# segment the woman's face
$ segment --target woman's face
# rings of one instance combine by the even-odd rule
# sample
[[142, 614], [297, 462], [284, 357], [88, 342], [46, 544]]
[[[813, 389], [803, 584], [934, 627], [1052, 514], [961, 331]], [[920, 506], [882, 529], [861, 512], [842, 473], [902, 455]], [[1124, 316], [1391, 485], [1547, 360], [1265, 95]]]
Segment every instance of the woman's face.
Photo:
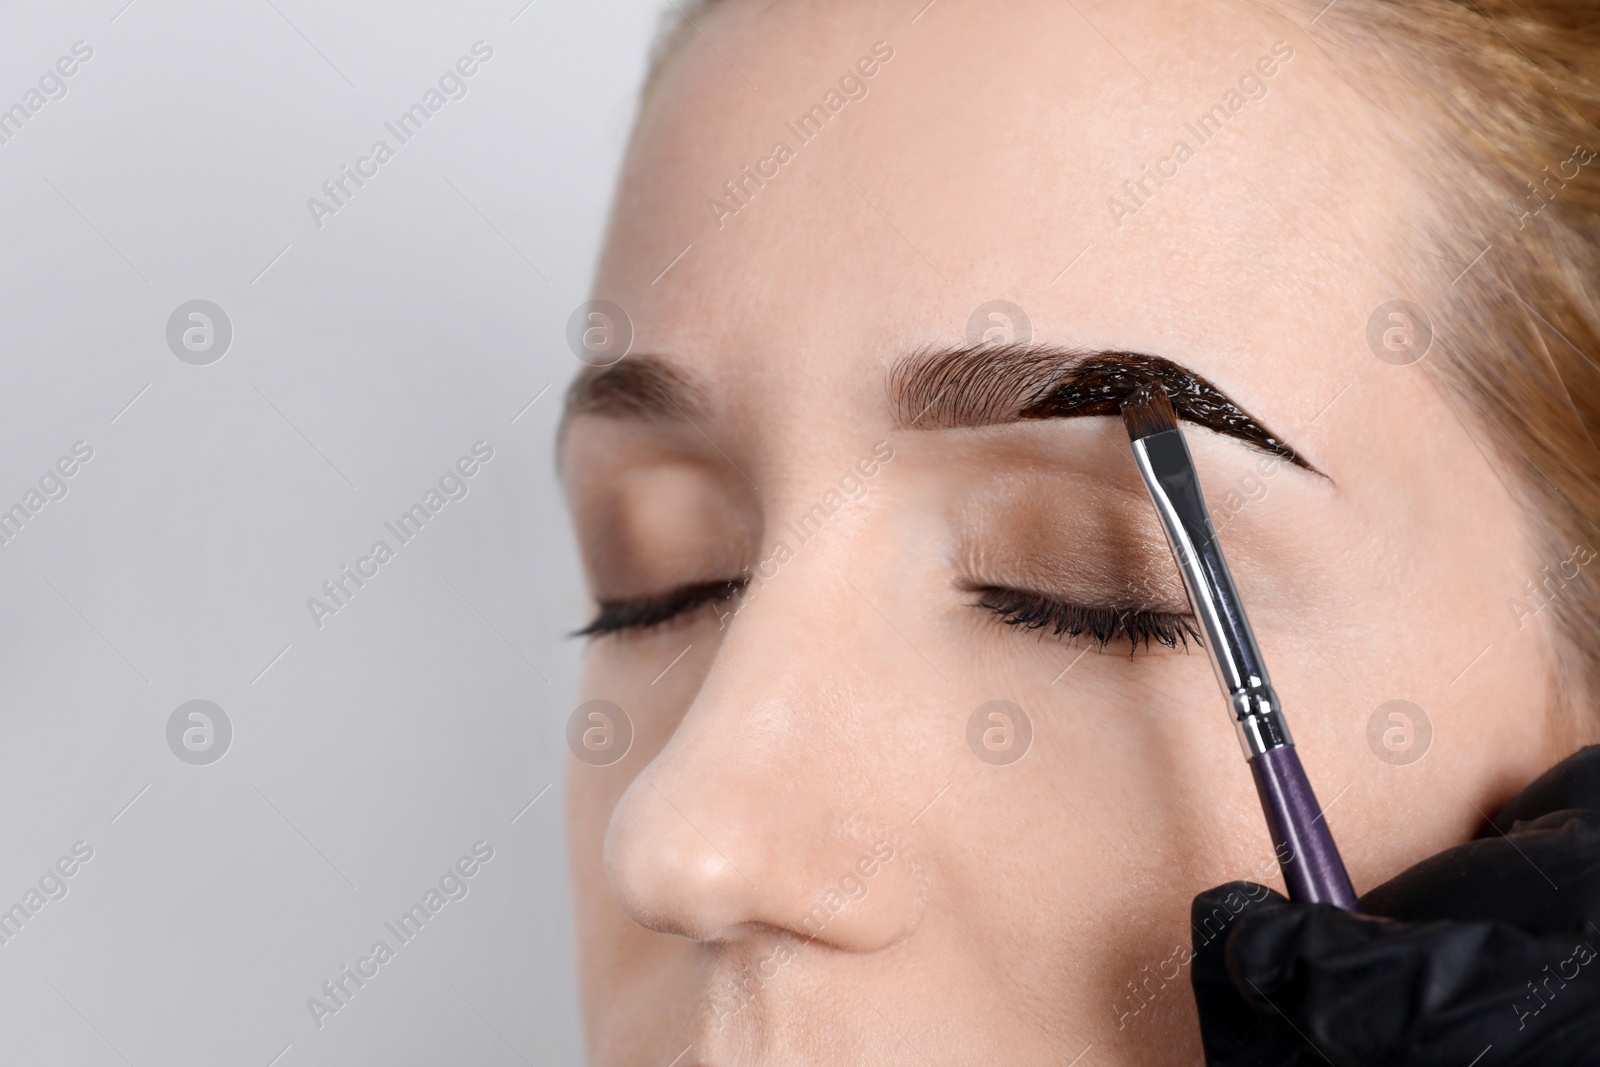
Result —
[[1233, 878], [1282, 885], [1248, 772], [1204, 652], [1182, 632], [1186, 602], [1118, 420], [1103, 416], [1017, 420], [1026, 399], [1110, 352], [1146, 353], [1208, 380], [1310, 465], [1287, 463], [1244, 435], [1191, 424], [1186, 433], [1233, 569], [1307, 767], [1359, 891], [1466, 835], [1549, 758], [1546, 616], [1512, 610], [1543, 566], [1486, 454], [1417, 366], [1380, 361], [1366, 338], [1375, 309], [1395, 298], [1441, 303], [1386, 279], [1427, 253], [1415, 224], [1435, 191], [1387, 147], [1374, 105], [1336, 70], [1316, 27], [1224, 0], [1112, 3], [733, 3], [704, 16], [652, 92], [627, 164], [596, 290], [631, 319], [631, 354], [583, 380], [565, 430], [563, 470], [602, 630], [590, 640], [582, 699], [614, 703], [607, 720], [579, 716], [595, 747], [633, 731], [622, 759], [574, 745], [567, 799], [588, 1037], [596, 1064], [1185, 1063], [1199, 1056], [1187, 963], [1192, 895]]

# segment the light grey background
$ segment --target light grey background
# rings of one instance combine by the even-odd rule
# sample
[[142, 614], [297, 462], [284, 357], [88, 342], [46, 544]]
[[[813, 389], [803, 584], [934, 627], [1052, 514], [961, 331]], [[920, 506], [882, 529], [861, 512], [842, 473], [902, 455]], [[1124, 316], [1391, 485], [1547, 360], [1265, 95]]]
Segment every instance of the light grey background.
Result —
[[[15, 103], [78, 40], [94, 54], [0, 151], [0, 510], [16, 503], [80, 439], [95, 454], [0, 552], [0, 910], [15, 904], [80, 839], [95, 854], [0, 952], [0, 1064], [567, 1064], [581, 1061], [558, 775], [580, 648], [562, 635], [584, 621], [579, 574], [553, 472], [552, 435], [563, 386], [578, 365], [564, 343], [566, 319], [585, 294], [658, 7], [657, 0], [382, 2], [100, 0], [6, 6], [0, 17], [0, 108]], [[469, 886], [318, 1030], [305, 1002], [372, 946], [479, 839], [495, 850]], [[209, 367], [182, 363], [166, 346], [168, 315], [193, 298], [216, 302], [234, 326], [231, 350]], [[234, 726], [230, 751], [208, 767], [182, 763], [167, 746], [167, 718], [191, 699], [215, 701]], [[408, 546], [384, 529], [480, 439], [495, 456]], [[408, 144], [383, 130], [479, 39], [495, 54]], [[382, 537], [397, 555], [319, 630], [305, 602]], [[305, 202], [382, 136], [397, 153], [319, 230]]]

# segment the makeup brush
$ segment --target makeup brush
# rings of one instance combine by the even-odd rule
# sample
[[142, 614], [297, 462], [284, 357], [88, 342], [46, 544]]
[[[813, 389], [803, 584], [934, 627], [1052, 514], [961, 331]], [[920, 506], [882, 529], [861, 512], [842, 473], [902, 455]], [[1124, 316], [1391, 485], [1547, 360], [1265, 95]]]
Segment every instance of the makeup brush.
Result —
[[1191, 457], [1169, 398], [1158, 383], [1139, 387], [1123, 401], [1121, 411], [1137, 465], [1164, 528], [1217, 677], [1234, 716], [1236, 729], [1252, 772], [1283, 876], [1293, 901], [1330, 903], [1351, 912], [1360, 910], [1352, 886], [1295, 749], [1278, 700], [1214, 530]]

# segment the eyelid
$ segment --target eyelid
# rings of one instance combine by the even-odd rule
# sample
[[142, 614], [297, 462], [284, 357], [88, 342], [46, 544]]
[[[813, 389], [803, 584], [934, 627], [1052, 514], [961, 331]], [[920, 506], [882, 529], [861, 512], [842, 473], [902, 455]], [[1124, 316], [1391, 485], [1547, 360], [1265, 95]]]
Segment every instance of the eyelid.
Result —
[[594, 638], [626, 631], [644, 631], [663, 625], [704, 605], [732, 599], [746, 587], [747, 579], [741, 577], [686, 584], [662, 592], [635, 597], [601, 600], [596, 616], [587, 625], [568, 636]]

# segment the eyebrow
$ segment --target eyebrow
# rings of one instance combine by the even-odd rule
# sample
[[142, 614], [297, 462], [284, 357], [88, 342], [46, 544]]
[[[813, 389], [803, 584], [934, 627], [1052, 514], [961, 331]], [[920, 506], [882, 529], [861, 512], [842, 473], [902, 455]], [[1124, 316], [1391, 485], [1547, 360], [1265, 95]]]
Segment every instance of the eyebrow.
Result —
[[[889, 398], [897, 427], [911, 430], [969, 428], [1046, 419], [1120, 415], [1122, 401], [1141, 385], [1160, 384], [1181, 419], [1237, 439], [1256, 449], [1326, 478], [1301, 454], [1204, 377], [1165, 357], [1121, 350], [1097, 350], [1033, 344], [984, 344], [957, 348], [927, 348], [903, 358], [892, 367], [888, 379]], [[704, 414], [706, 404], [702, 393], [679, 364], [660, 356], [639, 353], [606, 368], [588, 367], [569, 386], [558, 439], [574, 416], [589, 415], [646, 420], [690, 421]]]
[[573, 417], [587, 414], [617, 418], [686, 420], [703, 413], [705, 406], [703, 398], [684, 370], [670, 360], [655, 355], [635, 355], [608, 367], [589, 367], [579, 374], [568, 388], [561, 422], [562, 432]]
[[1103, 416], [1120, 417], [1122, 401], [1142, 385], [1162, 386], [1180, 419], [1240, 440], [1254, 448], [1324, 477], [1301, 454], [1204, 377], [1165, 357], [1141, 353], [1029, 344], [984, 344], [952, 349], [924, 349], [897, 362], [889, 374], [889, 394], [897, 425], [907, 429], [969, 428], [1043, 419]]

